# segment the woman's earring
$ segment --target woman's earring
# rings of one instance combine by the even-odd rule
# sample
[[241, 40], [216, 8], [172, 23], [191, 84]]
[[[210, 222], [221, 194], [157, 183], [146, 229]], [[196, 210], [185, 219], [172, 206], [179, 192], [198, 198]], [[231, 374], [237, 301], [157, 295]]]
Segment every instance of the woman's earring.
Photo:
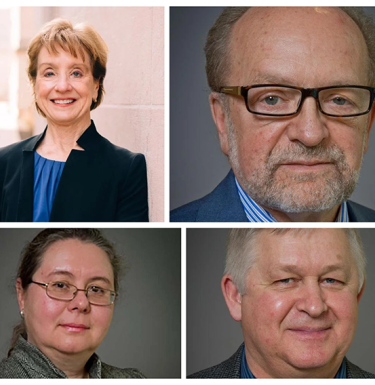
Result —
[[24, 318], [24, 311], [23, 308], [20, 312], [21, 318]]

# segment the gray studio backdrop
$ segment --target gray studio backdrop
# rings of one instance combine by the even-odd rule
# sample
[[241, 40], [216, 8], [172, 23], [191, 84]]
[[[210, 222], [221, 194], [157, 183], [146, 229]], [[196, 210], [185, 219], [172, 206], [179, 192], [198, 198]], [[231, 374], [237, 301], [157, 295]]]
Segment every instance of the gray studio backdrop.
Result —
[[[130, 367], [139, 368], [148, 378], [181, 378], [181, 260], [180, 229], [103, 229], [104, 235], [115, 244], [117, 250], [123, 256], [130, 269], [121, 282], [120, 296], [115, 305], [115, 312], [109, 332], [97, 352], [104, 362], [121, 368]], [[1, 259], [0, 282], [1, 295], [0, 302], [0, 359], [5, 359], [13, 325], [19, 322], [20, 316], [14, 286], [20, 252], [27, 241], [30, 241], [41, 229], [0, 229], [0, 241]]]
[[[240, 324], [233, 320], [230, 315], [221, 292], [220, 282], [224, 270], [226, 242], [229, 229], [187, 229], [187, 375], [217, 364], [229, 358], [238, 348], [243, 341]], [[365, 290], [359, 306], [359, 319], [355, 336], [347, 356], [349, 360], [363, 369], [375, 374], [375, 308], [374, 304], [375, 288], [375, 260], [373, 251], [375, 247], [375, 229], [359, 229], [367, 257], [367, 278]]]
[[[221, 152], [215, 126], [211, 116], [208, 98], [210, 91], [206, 81], [205, 68], [204, 46], [208, 31], [223, 9], [222, 7], [170, 7], [170, 210], [191, 201], [202, 197], [212, 191], [226, 175], [230, 168], [226, 158]], [[354, 194], [351, 199], [375, 210], [375, 131], [370, 137], [369, 150], [364, 159], [360, 179]], [[364, 10], [375, 18], [375, 7], [364, 7]]]

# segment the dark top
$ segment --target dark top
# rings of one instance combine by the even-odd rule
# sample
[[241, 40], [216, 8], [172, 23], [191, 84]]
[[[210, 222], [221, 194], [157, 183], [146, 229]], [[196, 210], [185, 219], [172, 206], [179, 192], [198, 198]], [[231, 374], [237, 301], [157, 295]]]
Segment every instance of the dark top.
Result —
[[[64, 378], [68, 377], [59, 369], [35, 346], [28, 342], [21, 336], [20, 336], [16, 344], [9, 357], [0, 362], [0, 378], [20, 378], [24, 379], [31, 378], [49, 379]], [[102, 363], [98, 356], [94, 353], [87, 362], [86, 367], [90, 377], [98, 379], [105, 378], [145, 378], [143, 374], [136, 369], [121, 369]]]
[[[241, 372], [241, 366], [243, 346], [243, 343], [239, 348], [230, 358], [223, 362], [215, 366], [202, 370], [187, 377], [189, 378], [240, 378]], [[375, 375], [363, 370], [357, 366], [353, 364], [348, 360], [344, 357], [346, 368], [346, 378], [375, 378]]]
[[[50, 217], [50, 222], [148, 222], [147, 179], [146, 164], [144, 155], [134, 153], [114, 145], [98, 133], [93, 122], [77, 141], [78, 145], [85, 151], [72, 150], [66, 162], [57, 190]], [[32, 222], [33, 216], [34, 152], [45, 135], [46, 129], [43, 134], [30, 138], [18, 143], [0, 149], [0, 221], [11, 222]]]
[[[170, 222], [248, 222], [245, 212], [236, 187], [234, 174], [231, 169], [230, 171], [220, 184], [209, 194], [204, 197], [177, 208], [170, 213]], [[351, 201], [347, 201], [348, 214], [350, 222], [375, 222], [375, 211]]]
[[34, 154], [34, 189], [33, 212], [33, 222], [48, 222], [59, 182], [61, 177], [65, 162], [56, 161], [44, 158], [35, 151]]

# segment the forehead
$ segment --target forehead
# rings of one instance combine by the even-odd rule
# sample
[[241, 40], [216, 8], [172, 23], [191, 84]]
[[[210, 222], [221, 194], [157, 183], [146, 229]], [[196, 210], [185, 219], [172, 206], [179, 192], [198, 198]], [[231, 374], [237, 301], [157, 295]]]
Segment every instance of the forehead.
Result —
[[233, 27], [230, 45], [232, 79], [246, 83], [253, 82], [267, 81], [267, 76], [285, 78], [285, 81], [292, 83], [297, 81], [299, 86], [318, 87], [344, 81], [366, 83], [368, 71], [368, 56], [366, 44], [360, 30], [351, 18], [341, 10], [333, 8], [305, 7], [264, 7], [260, 8], [252, 8], [245, 13]]
[[41, 264], [36, 273], [38, 273], [44, 276], [48, 275], [55, 271], [61, 270], [70, 272], [77, 278], [82, 279], [99, 276], [104, 276], [113, 282], [113, 270], [108, 256], [102, 249], [91, 243], [85, 243], [75, 239], [69, 239], [67, 240], [58, 241], [49, 246], [43, 255]]
[[270, 271], [275, 268], [292, 267], [308, 273], [318, 273], [323, 270], [328, 266], [336, 266], [345, 270], [355, 268], [355, 259], [351, 252], [350, 244], [343, 229], [309, 229], [308, 230], [288, 231], [277, 234], [267, 230], [260, 232], [257, 236], [255, 247], [257, 258], [254, 266], [263, 271]]
[[40, 51], [38, 55], [38, 65], [41, 65], [45, 62], [61, 63], [61, 60], [68, 61], [72, 63], [83, 64], [90, 67], [90, 61], [89, 56], [85, 49], [77, 46], [76, 47], [72, 46], [72, 50], [71, 51], [67, 45], [63, 47], [57, 43], [53, 43], [49, 46], [43, 46]]

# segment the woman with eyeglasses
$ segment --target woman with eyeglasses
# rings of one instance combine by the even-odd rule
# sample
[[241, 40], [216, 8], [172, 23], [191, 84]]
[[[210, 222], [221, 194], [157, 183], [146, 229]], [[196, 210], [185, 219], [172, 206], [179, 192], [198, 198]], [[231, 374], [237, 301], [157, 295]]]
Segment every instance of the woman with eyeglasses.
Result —
[[82, 23], [74, 26], [67, 20], [55, 19], [45, 25], [31, 42], [27, 51], [29, 60], [28, 76], [33, 89], [36, 109], [47, 121], [46, 130], [41, 134], [3, 148], [0, 152], [0, 221], [9, 222], [148, 222], [148, 196], [146, 163], [144, 155], [116, 146], [99, 134], [90, 115], [103, 101], [108, 49], [100, 35], [89, 25]]
[[0, 363], [0, 378], [144, 378], [143, 374], [136, 369], [122, 369], [103, 363], [95, 352], [107, 333], [113, 315], [115, 299], [118, 291], [119, 281], [120, 260], [112, 244], [96, 229], [47, 229], [38, 234], [24, 249], [16, 280], [17, 297], [20, 311], [21, 321], [14, 329], [8, 357]]

